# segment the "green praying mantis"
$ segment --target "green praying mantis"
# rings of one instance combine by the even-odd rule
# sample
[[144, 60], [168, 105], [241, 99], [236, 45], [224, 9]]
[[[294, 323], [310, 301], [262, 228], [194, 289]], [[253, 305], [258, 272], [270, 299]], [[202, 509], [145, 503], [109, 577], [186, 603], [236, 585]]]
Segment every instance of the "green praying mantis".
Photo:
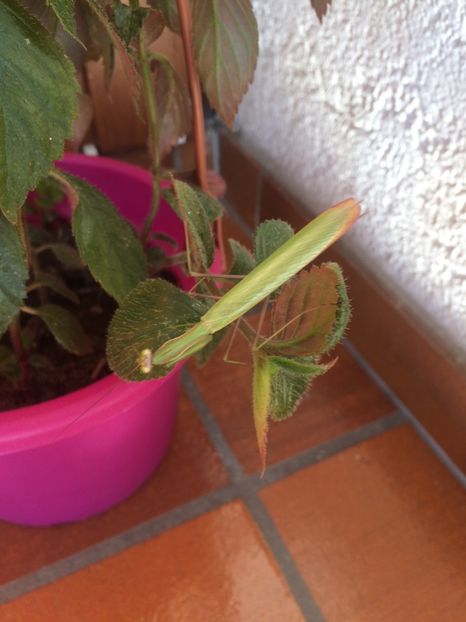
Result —
[[232, 288], [201, 317], [199, 322], [181, 335], [168, 341], [153, 353], [147, 349], [141, 352], [140, 364], [142, 372], [149, 373], [153, 365], [173, 365], [197, 352], [210, 342], [214, 334], [237, 320], [281, 286], [302, 269], [344, 234], [354, 223], [360, 215], [360, 205], [355, 199], [348, 199], [323, 212], [287, 241]]

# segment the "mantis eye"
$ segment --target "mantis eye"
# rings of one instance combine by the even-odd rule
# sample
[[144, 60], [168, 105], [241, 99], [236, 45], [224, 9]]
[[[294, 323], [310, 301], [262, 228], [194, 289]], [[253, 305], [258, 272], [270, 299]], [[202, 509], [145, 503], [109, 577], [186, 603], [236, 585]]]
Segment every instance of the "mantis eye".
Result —
[[139, 369], [142, 373], [147, 374], [152, 370], [152, 351], [149, 349], [143, 349], [140, 354], [137, 361]]

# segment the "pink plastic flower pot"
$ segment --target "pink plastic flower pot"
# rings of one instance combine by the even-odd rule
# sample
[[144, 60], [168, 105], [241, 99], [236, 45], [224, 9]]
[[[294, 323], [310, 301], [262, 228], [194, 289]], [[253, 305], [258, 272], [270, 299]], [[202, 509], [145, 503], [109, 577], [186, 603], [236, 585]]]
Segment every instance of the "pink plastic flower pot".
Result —
[[[126, 498], [144, 482], [160, 462], [170, 442], [176, 417], [180, 366], [162, 379], [139, 383], [125, 382], [113, 374], [84, 388], [53, 400], [0, 413], [0, 519], [26, 525], [49, 525], [83, 519], [104, 511]], [[150, 204], [151, 192], [151, 178], [147, 172], [134, 166], [104, 158], [94, 158], [78, 155], [67, 155], [60, 165], [63, 169], [86, 179], [102, 190], [117, 206], [121, 213], [137, 226], [141, 224]], [[154, 227], [182, 241], [183, 237], [182, 225], [167, 205], [163, 201]]]

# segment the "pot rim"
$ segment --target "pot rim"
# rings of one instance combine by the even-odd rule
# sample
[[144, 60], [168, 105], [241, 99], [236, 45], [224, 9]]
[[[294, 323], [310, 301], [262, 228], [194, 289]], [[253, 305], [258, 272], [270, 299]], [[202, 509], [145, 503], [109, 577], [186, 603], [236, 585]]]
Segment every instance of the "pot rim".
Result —
[[133, 177], [134, 179], [143, 183], [150, 184], [152, 183], [150, 173], [145, 169], [133, 164], [123, 161], [104, 156], [97, 156], [68, 152], [58, 161], [55, 164], [59, 167], [61, 162], [71, 163], [93, 162], [94, 169], [99, 169], [106, 170], [111, 169], [116, 172], [119, 172], [127, 176]]
[[55, 443], [84, 432], [122, 413], [122, 402], [125, 409], [134, 408], [135, 404], [157, 389], [162, 387], [183, 366], [182, 361], [164, 377], [146, 381], [132, 382], [124, 380], [112, 373], [101, 379], [86, 386], [58, 397], [35, 404], [6, 411], [0, 411], [0, 456]]

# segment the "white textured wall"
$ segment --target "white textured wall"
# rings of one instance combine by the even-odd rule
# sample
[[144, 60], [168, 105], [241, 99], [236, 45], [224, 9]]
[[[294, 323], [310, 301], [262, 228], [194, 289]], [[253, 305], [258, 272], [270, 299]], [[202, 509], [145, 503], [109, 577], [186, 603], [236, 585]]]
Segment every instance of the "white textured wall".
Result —
[[261, 51], [255, 82], [241, 106], [238, 123], [247, 146], [296, 195], [309, 205], [321, 209], [350, 195], [363, 199], [368, 212], [350, 235], [350, 243], [357, 253], [407, 300], [423, 312], [428, 320], [447, 335], [460, 352], [466, 353], [466, 0], [334, 0], [321, 26], [306, 0], [253, 0], [260, 29]]

